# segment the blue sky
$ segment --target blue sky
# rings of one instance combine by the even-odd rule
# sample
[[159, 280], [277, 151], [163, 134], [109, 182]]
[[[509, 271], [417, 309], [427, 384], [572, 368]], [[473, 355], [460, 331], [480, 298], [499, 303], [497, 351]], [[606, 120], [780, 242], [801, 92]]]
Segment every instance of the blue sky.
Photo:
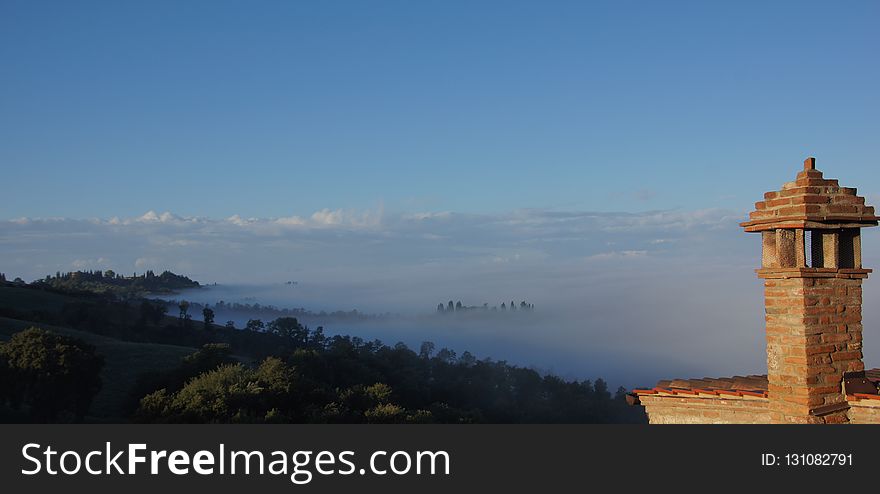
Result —
[[24, 2], [0, 2], [0, 149], [3, 201], [0, 217], [134, 218], [150, 210], [213, 218], [306, 216], [323, 209], [496, 213], [528, 208], [606, 212], [718, 208], [745, 212], [761, 193], [791, 178], [805, 155], [817, 155], [820, 168], [871, 195], [880, 191], [878, 136], [880, 4], [874, 2], [613, 2]]

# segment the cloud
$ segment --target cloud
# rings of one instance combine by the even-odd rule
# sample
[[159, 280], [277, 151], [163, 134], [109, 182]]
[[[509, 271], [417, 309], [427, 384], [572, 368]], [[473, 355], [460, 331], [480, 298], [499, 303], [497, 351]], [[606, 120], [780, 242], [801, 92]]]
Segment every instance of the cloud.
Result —
[[152, 266], [154, 266], [160, 263], [159, 259], [151, 258], [145, 258], [141, 257], [136, 259], [134, 263], [135, 268], [147, 270]]
[[[133, 219], [122, 220], [121, 224], [144, 223], [182, 224], [187, 223], [196, 223], [204, 220], [203, 218], [193, 217], [182, 217], [167, 211], [159, 214], [152, 210], [150, 210], [141, 216]], [[110, 221], [114, 221], [119, 222], [118, 218], [114, 217]]]
[[70, 263], [71, 267], [76, 270], [101, 269], [106, 268], [112, 266], [112, 261], [105, 258], [101, 257], [96, 259], [76, 259]]
[[617, 259], [638, 258], [648, 256], [648, 250], [624, 250], [622, 251], [614, 251], [595, 254], [587, 257], [587, 260], [608, 260]]
[[412, 213], [403, 215], [403, 219], [419, 221], [435, 219], [446, 219], [451, 217], [453, 213], [446, 211], [448, 212], [424, 212]]
[[[307, 221], [299, 216], [293, 216], [289, 217], [284, 217], [276, 219], [275, 222], [281, 225], [290, 226], [303, 226], [307, 225]], [[249, 224], [254, 224], [260, 220], [252, 219], [249, 223], [240, 221], [234, 222], [239, 226], [246, 226]]]
[[[311, 214], [269, 218], [247, 218], [237, 215], [219, 219], [186, 216], [151, 210], [137, 217], [100, 219], [28, 218], [0, 221], [0, 259], [16, 259], [16, 267], [26, 266], [23, 276], [35, 279], [46, 275], [46, 266], [54, 270], [81, 269], [100, 265], [121, 271], [170, 268], [176, 265], [188, 265], [195, 271], [187, 274], [216, 281], [266, 281], [294, 271], [319, 277], [387, 276], [430, 266], [448, 273], [498, 266], [544, 266], [580, 262], [584, 259], [681, 258], [694, 255], [730, 257], [731, 238], [746, 241], [736, 224], [743, 214], [721, 210], [673, 210], [626, 213], [527, 209], [491, 214], [422, 211], [388, 214], [380, 208], [362, 211], [324, 208]], [[111, 258], [117, 265], [105, 266]]]

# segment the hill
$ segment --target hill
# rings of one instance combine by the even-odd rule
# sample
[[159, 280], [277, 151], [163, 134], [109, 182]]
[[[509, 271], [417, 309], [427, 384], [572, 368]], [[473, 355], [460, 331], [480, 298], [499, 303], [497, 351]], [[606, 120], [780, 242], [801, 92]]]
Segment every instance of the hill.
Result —
[[149, 293], [162, 294], [174, 293], [179, 290], [200, 287], [199, 283], [187, 277], [166, 271], [157, 276], [153, 271], [147, 271], [141, 275], [133, 274], [130, 278], [107, 269], [107, 271], [79, 271], [63, 273], [58, 272], [53, 276], [47, 276], [43, 279], [35, 281], [32, 285], [41, 286], [71, 292], [112, 293], [117, 295], [130, 296], [144, 295]]
[[[611, 393], [603, 380], [567, 380], [491, 359], [480, 359], [426, 342], [415, 352], [400, 342], [392, 346], [345, 335], [326, 336], [321, 327], [311, 329], [289, 315], [247, 330], [194, 321], [188, 312], [191, 304], [181, 303], [178, 317], [166, 316], [167, 304], [123, 292], [107, 291], [87, 283], [72, 287], [65, 283], [38, 282], [30, 284], [17, 283], [0, 285], [0, 341], [33, 326], [79, 340], [95, 348], [93, 352], [105, 360], [100, 375], [103, 385], [92, 402], [86, 420], [116, 422], [286, 422], [389, 423], [412, 422], [470, 423], [582, 423], [645, 422], [642, 412], [625, 404], [623, 388]], [[32, 359], [27, 347], [12, 345], [3, 348], [19, 351], [17, 355]], [[4, 399], [0, 388], [0, 407]]]
[[[184, 357], [195, 352], [196, 348], [164, 344], [129, 342], [74, 329], [63, 327], [0, 317], [0, 341], [7, 340], [15, 333], [34, 325], [59, 334], [76, 338], [95, 347], [98, 353], [104, 357], [105, 364], [101, 372], [103, 386], [94, 399], [89, 415], [91, 420], [105, 422], [117, 422], [124, 421], [127, 414], [126, 406], [130, 400], [131, 385], [141, 376], [147, 373], [164, 372], [177, 367]], [[0, 300], [4, 296], [0, 293]]]

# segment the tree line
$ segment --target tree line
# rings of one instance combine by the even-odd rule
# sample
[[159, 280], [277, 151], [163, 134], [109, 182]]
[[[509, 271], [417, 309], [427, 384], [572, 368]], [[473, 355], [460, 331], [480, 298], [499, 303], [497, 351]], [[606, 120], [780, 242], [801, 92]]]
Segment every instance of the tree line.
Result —
[[205, 308], [210, 310], [210, 314], [214, 316], [221, 314], [234, 317], [244, 315], [251, 316], [259, 314], [260, 318], [253, 318], [258, 321], [267, 320], [280, 317], [295, 317], [299, 319], [320, 319], [324, 321], [338, 321], [342, 322], [351, 321], [374, 321], [395, 318], [399, 315], [390, 313], [374, 314], [361, 312], [356, 309], [348, 310], [326, 311], [322, 310], [317, 312], [302, 308], [280, 308], [270, 304], [228, 302], [221, 300], [212, 305], [180, 300], [169, 300], [167, 305], [179, 308], [184, 301], [188, 304], [188, 313], [193, 312], [197, 313], [201, 311], [204, 315]]
[[534, 311], [535, 305], [522, 300], [518, 305], [514, 301], [510, 301], [509, 305], [505, 302], [501, 302], [500, 306], [497, 305], [490, 307], [487, 302], [479, 306], [464, 306], [460, 300], [454, 303], [450, 299], [447, 304], [440, 303], [437, 307], [437, 313], [449, 313], [475, 311], [491, 311], [495, 312], [502, 311]]
[[44, 279], [36, 280], [33, 284], [66, 291], [100, 292], [108, 292], [120, 295], [134, 296], [149, 293], [170, 293], [177, 290], [192, 288], [198, 288], [200, 284], [183, 275], [179, 275], [167, 270], [158, 275], [149, 270], [141, 274], [134, 273], [130, 276], [125, 276], [110, 269], [104, 271], [100, 270], [76, 271], [62, 273], [57, 271], [54, 276], [48, 274]]

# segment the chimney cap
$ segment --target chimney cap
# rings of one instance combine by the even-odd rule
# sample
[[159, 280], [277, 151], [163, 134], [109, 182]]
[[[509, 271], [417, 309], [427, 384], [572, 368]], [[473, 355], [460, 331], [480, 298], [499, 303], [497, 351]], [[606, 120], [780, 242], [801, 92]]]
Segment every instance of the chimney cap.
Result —
[[857, 195], [856, 188], [841, 187], [837, 179], [826, 179], [820, 171], [815, 169], [815, 157], [807, 157], [804, 161], [804, 169], [798, 173], [796, 179], [783, 185], [781, 190], [766, 193], [763, 200], [755, 203], [755, 210], [749, 213], [749, 220], [740, 224], [748, 232], [757, 232], [778, 229], [829, 229], [870, 227], [880, 225], [880, 216], [875, 215], [875, 209], [865, 204], [865, 199]]
[[805, 159], [804, 164], [804, 170], [815, 170], [816, 168], [815, 164], [816, 160], [815, 157], [809, 157]]

